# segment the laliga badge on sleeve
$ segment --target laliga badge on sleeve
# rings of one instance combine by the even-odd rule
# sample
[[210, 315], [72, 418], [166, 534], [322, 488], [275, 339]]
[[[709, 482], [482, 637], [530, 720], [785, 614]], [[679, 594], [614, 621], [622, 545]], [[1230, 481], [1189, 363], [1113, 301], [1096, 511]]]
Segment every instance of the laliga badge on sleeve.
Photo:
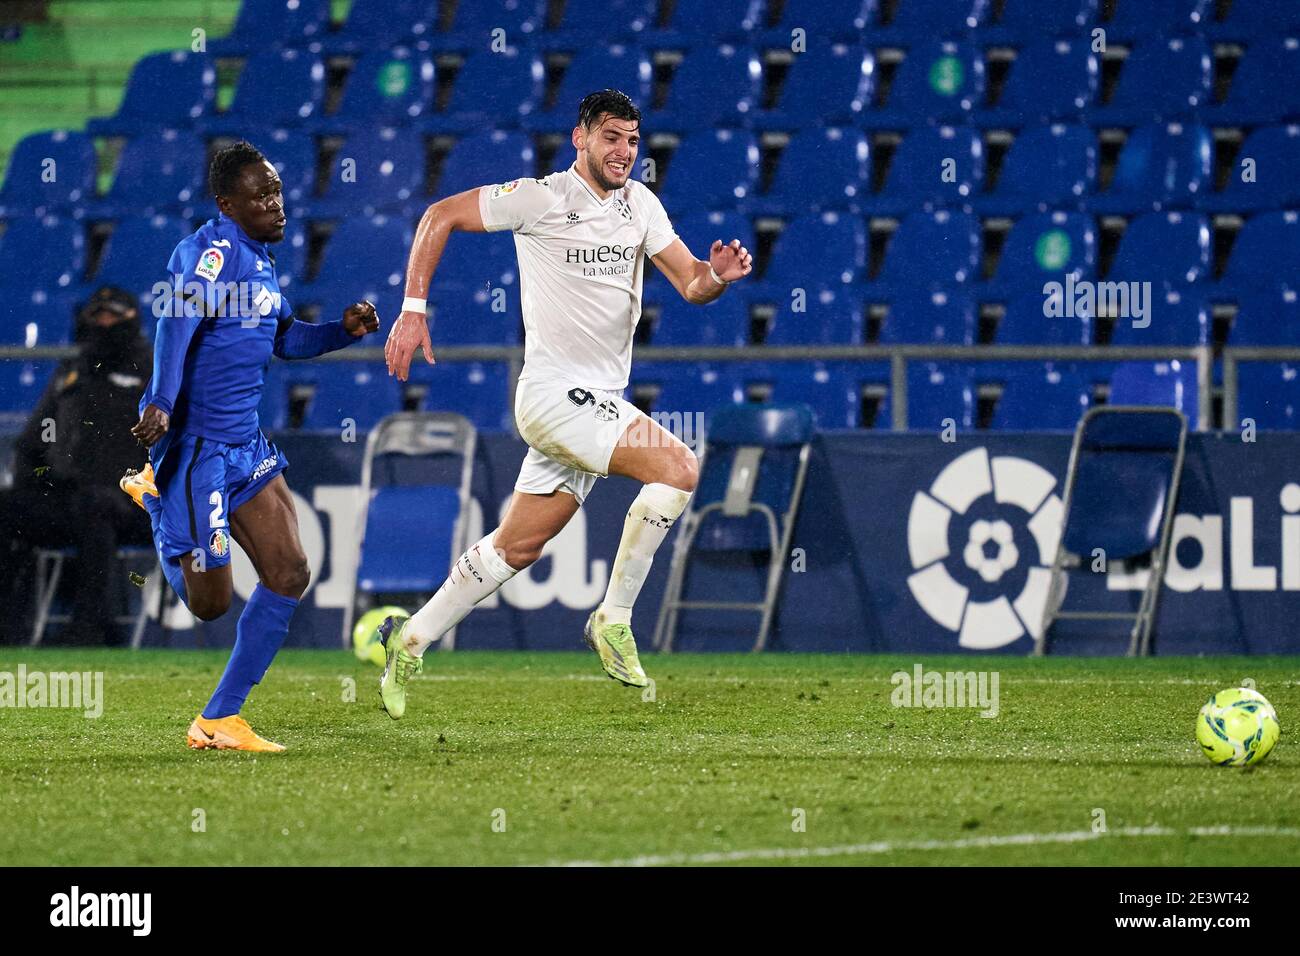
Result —
[[224, 264], [224, 257], [221, 251], [214, 247], [210, 247], [203, 252], [195, 269], [195, 274], [210, 281], [215, 281]]

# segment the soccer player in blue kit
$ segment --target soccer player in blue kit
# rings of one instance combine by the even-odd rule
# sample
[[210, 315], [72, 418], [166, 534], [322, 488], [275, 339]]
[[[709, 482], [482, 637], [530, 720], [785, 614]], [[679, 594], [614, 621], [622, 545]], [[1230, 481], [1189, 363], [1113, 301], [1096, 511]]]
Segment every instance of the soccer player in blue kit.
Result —
[[226, 613], [232, 599], [231, 535], [251, 559], [260, 579], [238, 620], [236, 643], [213, 697], [188, 729], [187, 744], [192, 747], [274, 752], [285, 748], [257, 735], [239, 713], [251, 689], [262, 679], [288, 632], [291, 617], [309, 582], [309, 567], [300, 542], [295, 507], [283, 476], [286, 458], [261, 431], [257, 412], [269, 358], [306, 359], [345, 347], [380, 327], [375, 308], [369, 301], [348, 305], [340, 321], [312, 324], [297, 320], [280, 292], [271, 245], [284, 239], [286, 220], [280, 178], [265, 157], [249, 143], [239, 142], [216, 153], [208, 177], [220, 213], [175, 248], [169, 264], [173, 284], [167, 308], [157, 325], [153, 375], [140, 402], [140, 420], [131, 433], [150, 450], [147, 467], [122, 479], [122, 487], [148, 512], [165, 577], [196, 617], [209, 621]]

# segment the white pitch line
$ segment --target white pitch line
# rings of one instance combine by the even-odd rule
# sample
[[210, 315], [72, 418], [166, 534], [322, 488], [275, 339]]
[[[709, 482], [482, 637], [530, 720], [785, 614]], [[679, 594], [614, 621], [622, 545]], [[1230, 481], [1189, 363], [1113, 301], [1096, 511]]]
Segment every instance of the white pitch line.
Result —
[[769, 860], [815, 859], [840, 856], [877, 855], [909, 851], [947, 850], [1076, 843], [1118, 838], [1167, 837], [1186, 835], [1201, 837], [1237, 837], [1256, 836], [1300, 838], [1300, 828], [1266, 827], [1235, 827], [1223, 825], [1210, 827], [1196, 827], [1181, 831], [1159, 826], [1131, 827], [1100, 833], [1089, 830], [1052, 833], [1030, 833], [962, 838], [953, 840], [887, 841], [833, 846], [790, 848], [770, 848], [691, 854], [650, 855], [618, 860], [575, 860], [550, 862], [542, 865], [556, 867], [639, 867], [726, 863]]

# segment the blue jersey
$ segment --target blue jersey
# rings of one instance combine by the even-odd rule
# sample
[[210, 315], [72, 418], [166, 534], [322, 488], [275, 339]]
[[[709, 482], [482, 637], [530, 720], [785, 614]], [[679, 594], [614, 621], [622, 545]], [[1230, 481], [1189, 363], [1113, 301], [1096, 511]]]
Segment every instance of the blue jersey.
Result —
[[[140, 405], [155, 404], [172, 417], [171, 433], [196, 435], [232, 445], [250, 440], [259, 430], [257, 408], [280, 323], [292, 320], [292, 310], [280, 291], [272, 253], [266, 244], [252, 241], [237, 224], [221, 215], [181, 242], [172, 253], [168, 266], [172, 279], [172, 304], [159, 321], [155, 352], [155, 372]], [[183, 362], [177, 367], [175, 353], [187, 331], [189, 335]]]
[[173, 280], [169, 303], [157, 325], [153, 376], [140, 402], [141, 413], [151, 403], [167, 413], [172, 421], [168, 432], [150, 450], [156, 469], [171, 444], [182, 436], [195, 436], [232, 446], [247, 443], [261, 432], [257, 410], [272, 353], [284, 358], [307, 358], [347, 346], [354, 340], [339, 321], [314, 325], [294, 320], [291, 307], [280, 291], [273, 254], [267, 244], [254, 241], [233, 221], [220, 214], [180, 243], [172, 253], [168, 268]]

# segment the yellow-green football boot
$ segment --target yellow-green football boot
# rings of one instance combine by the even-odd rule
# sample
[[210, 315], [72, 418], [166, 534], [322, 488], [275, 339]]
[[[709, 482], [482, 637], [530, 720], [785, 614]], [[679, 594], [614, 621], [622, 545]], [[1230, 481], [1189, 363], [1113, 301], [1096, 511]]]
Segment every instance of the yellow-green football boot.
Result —
[[385, 667], [380, 680], [380, 692], [381, 706], [393, 720], [402, 719], [406, 706], [406, 688], [411, 676], [422, 671], [422, 657], [417, 657], [406, 651], [401, 635], [410, 618], [390, 616], [378, 628], [380, 640], [385, 649]]
[[649, 680], [640, 664], [636, 645], [630, 626], [622, 624], [611, 624], [597, 625], [595, 621], [597, 611], [592, 611], [584, 629], [584, 641], [599, 655], [604, 670], [609, 677], [628, 686], [647, 687]]

